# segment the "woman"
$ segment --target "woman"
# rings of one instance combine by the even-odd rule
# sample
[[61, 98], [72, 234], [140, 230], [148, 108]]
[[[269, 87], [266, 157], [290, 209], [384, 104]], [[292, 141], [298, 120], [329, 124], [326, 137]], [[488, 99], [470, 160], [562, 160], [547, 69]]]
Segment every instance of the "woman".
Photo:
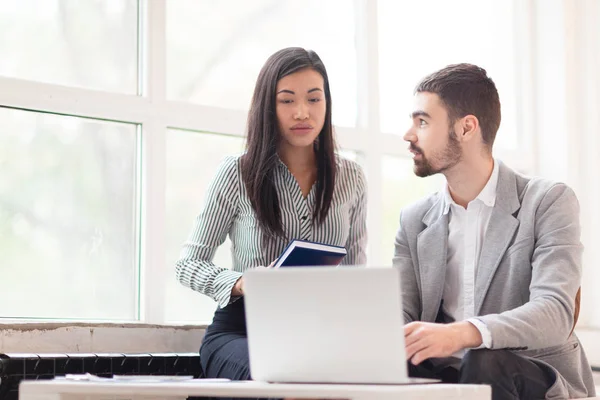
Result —
[[[365, 264], [366, 228], [366, 187], [364, 173], [357, 163], [336, 156], [331, 113], [331, 98], [326, 70], [317, 53], [299, 48], [286, 48], [272, 55], [263, 67], [257, 80], [248, 118], [246, 152], [240, 157], [229, 157], [221, 165], [208, 191], [205, 204], [196, 220], [195, 226], [176, 266], [177, 276], [182, 284], [214, 299], [219, 306], [203, 340], [200, 352], [202, 370], [207, 378], [250, 379], [243, 297], [244, 271], [255, 267], [268, 265], [279, 256], [289, 241], [296, 238], [346, 247], [347, 253], [343, 264]], [[232, 243], [233, 269], [213, 265], [212, 260], [217, 247], [225, 241], [228, 234]]]

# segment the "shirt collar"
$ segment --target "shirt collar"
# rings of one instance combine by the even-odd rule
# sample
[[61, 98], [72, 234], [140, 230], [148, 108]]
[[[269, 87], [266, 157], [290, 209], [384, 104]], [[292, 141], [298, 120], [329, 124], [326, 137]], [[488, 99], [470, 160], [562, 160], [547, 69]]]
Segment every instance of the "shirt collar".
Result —
[[[488, 181], [482, 190], [479, 194], [473, 201], [478, 200], [484, 204], [489, 207], [494, 207], [496, 199], [496, 191], [499, 173], [499, 164], [494, 158], [494, 165], [492, 173]], [[450, 209], [451, 205], [457, 205], [452, 198], [449, 192], [448, 185], [446, 181], [443, 187], [442, 192], [444, 203], [444, 208], [443, 213], [444, 215], [448, 213]]]
[[452, 204], [456, 204], [450, 195], [447, 182], [444, 182], [442, 190], [442, 194], [444, 203], [443, 215], [449, 214], [448, 213]]
[[288, 168], [287, 166], [279, 156], [276, 152], [275, 156], [277, 161], [276, 160], [276, 165], [279, 169], [284, 171], [289, 169]]

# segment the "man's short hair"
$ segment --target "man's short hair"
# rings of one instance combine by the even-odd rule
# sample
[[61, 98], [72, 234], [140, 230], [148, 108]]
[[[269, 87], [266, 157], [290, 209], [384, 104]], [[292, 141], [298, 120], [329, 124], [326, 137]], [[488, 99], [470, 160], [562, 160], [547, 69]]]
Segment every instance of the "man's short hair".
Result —
[[474, 115], [478, 119], [484, 144], [491, 150], [501, 121], [501, 107], [498, 92], [494, 83], [483, 68], [470, 64], [462, 63], [448, 66], [425, 77], [416, 87], [415, 93], [428, 92], [437, 94], [447, 110], [451, 125], [458, 119], [468, 115]]

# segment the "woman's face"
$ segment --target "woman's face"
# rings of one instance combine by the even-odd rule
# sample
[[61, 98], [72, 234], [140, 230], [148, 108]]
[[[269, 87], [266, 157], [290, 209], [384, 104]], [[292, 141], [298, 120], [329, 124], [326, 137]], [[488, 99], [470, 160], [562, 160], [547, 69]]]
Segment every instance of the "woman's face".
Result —
[[324, 90], [324, 80], [320, 73], [310, 68], [306, 68], [281, 78], [277, 83], [276, 96], [276, 112], [279, 131], [282, 137], [281, 146], [296, 148], [312, 146], [324, 126], [327, 105]]

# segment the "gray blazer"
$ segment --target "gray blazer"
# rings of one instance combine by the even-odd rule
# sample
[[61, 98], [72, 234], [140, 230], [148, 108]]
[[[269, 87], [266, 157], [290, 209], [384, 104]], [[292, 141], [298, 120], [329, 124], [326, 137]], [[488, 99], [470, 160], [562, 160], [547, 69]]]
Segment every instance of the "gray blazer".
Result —
[[[582, 246], [580, 240], [579, 205], [574, 192], [565, 184], [521, 176], [500, 162], [496, 201], [485, 236], [475, 278], [475, 315], [488, 326], [492, 339], [492, 349], [506, 349], [553, 367], [558, 378], [547, 394], [547, 399], [559, 399], [594, 396], [595, 392], [590, 366], [576, 334], [570, 334], [573, 328], [575, 297], [581, 283]], [[436, 193], [403, 209], [400, 218], [400, 226], [395, 241], [394, 266], [401, 270], [405, 322], [418, 321], [434, 322], [440, 309], [444, 284], [447, 258], [448, 215], [443, 215], [443, 194]]]

